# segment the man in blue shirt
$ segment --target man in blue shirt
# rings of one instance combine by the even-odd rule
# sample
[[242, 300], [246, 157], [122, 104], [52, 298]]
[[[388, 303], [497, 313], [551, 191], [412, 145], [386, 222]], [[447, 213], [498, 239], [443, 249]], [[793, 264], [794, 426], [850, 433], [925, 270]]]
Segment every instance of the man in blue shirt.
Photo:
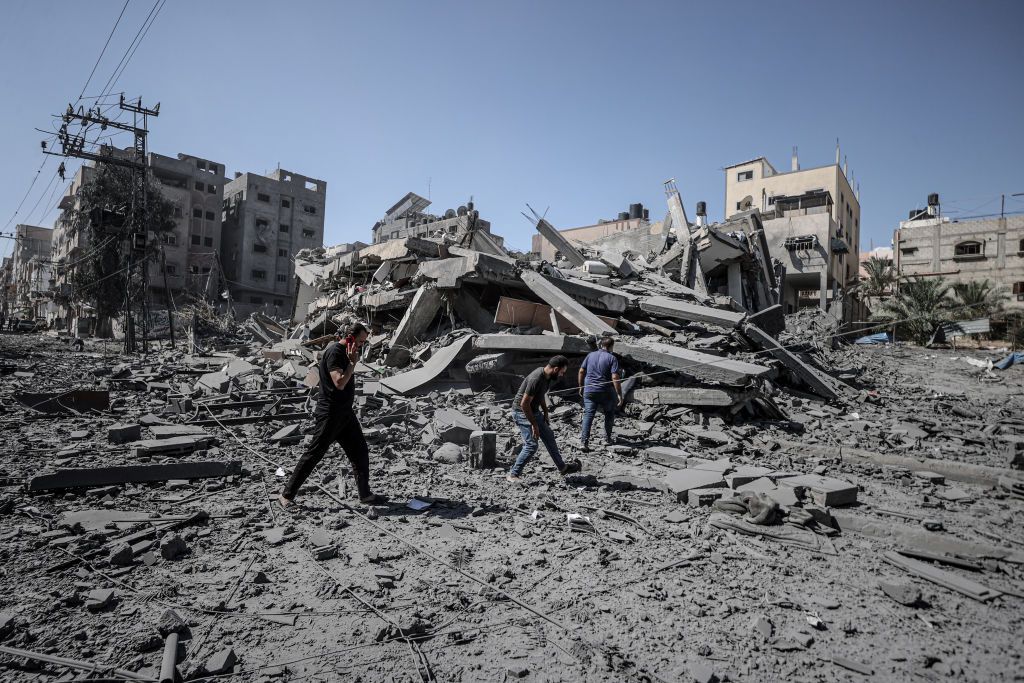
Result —
[[585, 358], [580, 368], [578, 377], [579, 391], [584, 401], [584, 409], [580, 439], [580, 443], [583, 451], [589, 451], [589, 440], [592, 423], [598, 408], [604, 413], [605, 442], [610, 445], [613, 441], [613, 431], [615, 412], [623, 403], [620, 380], [620, 369], [618, 360], [612, 352], [614, 338], [606, 336], [599, 341], [598, 350], [589, 353]]

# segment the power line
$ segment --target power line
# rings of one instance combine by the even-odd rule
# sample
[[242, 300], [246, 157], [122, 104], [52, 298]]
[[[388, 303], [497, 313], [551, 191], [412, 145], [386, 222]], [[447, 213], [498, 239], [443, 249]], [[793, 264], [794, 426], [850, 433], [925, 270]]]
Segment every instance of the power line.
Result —
[[140, 37], [143, 33], [157, 9], [164, 0], [157, 0], [154, 4], [146, 18], [122, 56], [105, 85], [101, 90], [101, 93], [108, 94], [112, 88], [116, 77], [118, 77], [118, 70], [130, 60], [130, 55], [134, 53], [133, 50], [137, 42], [141, 42]]
[[139, 41], [128, 57], [128, 59], [125, 63], [111, 85], [111, 89], [115, 86], [130, 62], [138, 48], [147, 35], [167, 0], [162, 0], [153, 17], [149, 24], [146, 28]]
[[92, 69], [86, 82], [81, 91], [77, 101], [81, 101], [88, 86], [99, 64], [102, 59], [109, 44], [130, 1], [126, 0], [118, 17]]

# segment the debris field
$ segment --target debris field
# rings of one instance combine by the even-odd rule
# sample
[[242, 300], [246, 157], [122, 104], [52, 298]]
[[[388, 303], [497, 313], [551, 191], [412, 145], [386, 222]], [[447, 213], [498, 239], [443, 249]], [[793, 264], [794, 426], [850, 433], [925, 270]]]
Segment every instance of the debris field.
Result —
[[[510, 253], [474, 226], [470, 211], [457, 234], [400, 238], [340, 255], [321, 250], [304, 255], [305, 284], [315, 290], [305, 327], [254, 315], [233, 331], [201, 336], [194, 324], [185, 347], [155, 343], [147, 355], [125, 356], [93, 339], [78, 353], [56, 336], [0, 335], [0, 424], [5, 445], [0, 474], [0, 678], [13, 681], [129, 680], [352, 681], [651, 681], [1012, 680], [1019, 679], [1024, 591], [1024, 429], [1021, 368], [977, 367], [993, 353], [848, 345], [842, 320], [818, 309], [785, 316], [777, 298], [784, 272], [768, 255], [756, 210], [717, 225], [690, 224], [672, 193], [662, 234], [617, 234], [591, 245], [570, 244], [540, 216], [534, 226], [557, 246], [562, 259], [550, 265]], [[320, 352], [336, 331], [359, 319], [374, 332], [356, 371], [357, 408], [371, 451], [371, 482], [388, 504], [359, 505], [344, 455], [335, 446], [287, 512], [276, 504], [277, 493], [308, 439]], [[516, 485], [504, 478], [522, 443], [511, 417], [510, 398], [526, 374], [557, 353], [570, 357], [570, 371], [549, 395], [552, 422], [563, 456], [582, 460], [583, 472], [561, 477], [542, 449]], [[579, 364], [601, 335], [615, 335], [625, 397], [612, 443], [580, 449]]]

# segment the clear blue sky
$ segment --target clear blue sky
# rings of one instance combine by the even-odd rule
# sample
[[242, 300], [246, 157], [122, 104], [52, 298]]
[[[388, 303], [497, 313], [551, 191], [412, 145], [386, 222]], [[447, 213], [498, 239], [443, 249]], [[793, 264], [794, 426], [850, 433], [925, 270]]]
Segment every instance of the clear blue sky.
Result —
[[[278, 165], [328, 182], [326, 243], [369, 239], [371, 225], [395, 201], [409, 190], [433, 197], [435, 211], [457, 206], [473, 196], [482, 215], [514, 246], [527, 248], [532, 229], [519, 214], [527, 201], [560, 228], [592, 223], [642, 201], [658, 219], [666, 212], [661, 181], [675, 176], [691, 216], [695, 201], [706, 200], [713, 221], [722, 217], [725, 165], [761, 155], [788, 169], [791, 146], [798, 145], [803, 167], [831, 163], [837, 136], [862, 192], [862, 247], [889, 243], [894, 224], [935, 190], [949, 215], [999, 212], [999, 193], [1024, 192], [1024, 2], [665, 2], [549, 1], [525, 2], [290, 2], [169, 0], [116, 85], [129, 96], [163, 104], [152, 126], [150, 148], [165, 155], [185, 152], [224, 162], [229, 170], [266, 172]], [[123, 4], [122, 0], [4, 0], [0, 31], [1, 123], [8, 136], [0, 169], [0, 226], [12, 216], [42, 160], [36, 127], [49, 128], [55, 114], [77, 98]], [[98, 94], [153, 5], [150, 0], [131, 0], [85, 95]], [[43, 190], [57, 191], [51, 159], [14, 222], [52, 223], [56, 213]], [[1022, 198], [1007, 199], [1007, 210], [1024, 210]]]

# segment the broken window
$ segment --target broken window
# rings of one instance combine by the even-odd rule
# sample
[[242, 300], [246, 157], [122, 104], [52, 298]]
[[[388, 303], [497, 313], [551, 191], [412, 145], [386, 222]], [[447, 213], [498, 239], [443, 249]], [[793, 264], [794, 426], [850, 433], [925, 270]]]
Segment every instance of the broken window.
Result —
[[199, 274], [199, 267], [195, 265], [191, 265], [190, 267], [189, 265], [189, 270], [190, 274], [195, 275]]
[[176, 237], [173, 233], [165, 232], [160, 234], [160, 238], [161, 242], [168, 245], [172, 245], [172, 246], [176, 244]]
[[288, 250], [285, 248], [279, 248], [278, 251], [278, 256], [281, 257], [288, 257]]
[[195, 189], [200, 192], [204, 190], [204, 183], [200, 181], [196, 181], [195, 184]]
[[251, 272], [252, 279], [257, 280], [266, 280], [266, 271], [259, 269], [253, 269]]
[[915, 255], [918, 251], [918, 247], [904, 247], [900, 249], [902, 255], [906, 256], [909, 255]]
[[287, 199], [282, 198], [281, 201], [281, 207], [284, 208], [290, 208], [291, 205], [289, 200]]
[[269, 225], [269, 220], [261, 218], [255, 218], [255, 227], [258, 229], [266, 229]]
[[983, 255], [983, 244], [976, 241], [966, 241], [960, 243], [955, 246], [955, 256], [979, 256]]
[[204, 170], [206, 170], [206, 162], [202, 160], [197, 159], [196, 162], [197, 168]]
[[204, 239], [204, 246], [209, 247], [213, 247], [213, 238], [211, 237], [207, 237], [205, 238]]
[[257, 200], [259, 201], [266, 202], [270, 203], [270, 195], [268, 194], [261, 193], [257, 193]]
[[266, 253], [267, 249], [266, 245], [255, 243], [253, 246], [253, 251], [256, 253]]
[[317, 207], [312, 205], [303, 205], [303, 211], [308, 214], [315, 215], [317, 212]]
[[310, 229], [303, 229], [302, 234], [303, 238], [314, 238], [315, 234], [315, 231]]
[[1024, 282], [1014, 282], [1013, 285], [1013, 294], [1017, 301], [1024, 301]]
[[753, 170], [747, 170], [745, 171], [741, 171], [737, 173], [737, 182], [745, 181], [753, 179]]
[[812, 249], [817, 246], [817, 239], [815, 235], [805, 235], [807, 236], [791, 237], [786, 239], [783, 246], [790, 251], [803, 251]]
[[215, 213], [212, 211], [206, 211], [205, 218], [206, 216], [206, 220], [212, 221], [215, 220]]

